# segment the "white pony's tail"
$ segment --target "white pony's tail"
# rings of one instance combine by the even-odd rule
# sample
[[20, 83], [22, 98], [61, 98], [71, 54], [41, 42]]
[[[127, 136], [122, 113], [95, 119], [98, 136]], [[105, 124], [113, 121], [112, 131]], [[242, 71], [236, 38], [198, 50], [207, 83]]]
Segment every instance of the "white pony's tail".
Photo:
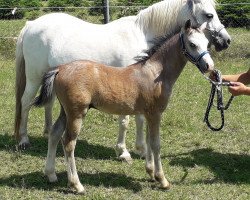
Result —
[[45, 105], [50, 102], [53, 98], [54, 92], [54, 82], [55, 78], [59, 71], [59, 69], [57, 68], [45, 73], [45, 74], [43, 78], [42, 84], [39, 96], [37, 96], [32, 104], [33, 105], [37, 107], [41, 107]]
[[16, 101], [15, 114], [14, 135], [16, 139], [19, 139], [19, 131], [21, 119], [21, 110], [22, 108], [21, 99], [23, 95], [25, 89], [26, 83], [25, 65], [25, 61], [23, 53], [23, 36], [27, 27], [27, 24], [21, 31], [19, 35], [17, 40], [16, 55], [16, 73], [15, 92]]

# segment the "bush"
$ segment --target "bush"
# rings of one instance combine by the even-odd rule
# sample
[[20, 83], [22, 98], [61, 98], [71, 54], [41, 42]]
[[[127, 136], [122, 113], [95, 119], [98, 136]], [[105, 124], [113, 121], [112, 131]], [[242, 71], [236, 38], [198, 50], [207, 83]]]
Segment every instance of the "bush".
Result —
[[54, 8], [57, 7], [65, 7], [65, 0], [49, 0], [48, 3], [48, 7], [53, 7], [49, 9], [52, 11], [64, 11], [64, 8]]
[[15, 7], [19, 7], [20, 3], [20, 1], [18, 0], [11, 0], [13, 1], [7, 0], [0, 0], [0, 8], [7, 8], [0, 11], [0, 19], [13, 19], [14, 17], [14, 16], [11, 12]]
[[218, 6], [217, 10], [219, 17], [223, 24], [227, 27], [249, 27], [250, 25], [250, 5], [248, 4], [233, 4], [236, 3], [246, 3], [249, 1], [243, 0], [220, 0], [219, 3], [223, 5]]
[[[23, 18], [23, 16], [30, 15], [34, 15], [34, 10], [39, 10], [39, 6], [40, 8], [42, 5], [39, 0], [10, 0], [0, 0], [0, 7], [3, 8], [8, 8], [10, 9], [2, 10], [1, 9], [0, 15], [0, 19], [11, 19], [15, 18], [15, 19], [19, 18]], [[20, 7], [24, 7], [26, 8], [33, 7], [31, 8], [36, 7], [36, 9], [28, 10], [23, 10], [17, 9], [17, 10], [14, 15], [11, 13], [12, 11], [16, 6], [16, 8]], [[30, 12], [32, 12], [32, 14], [27, 14]]]

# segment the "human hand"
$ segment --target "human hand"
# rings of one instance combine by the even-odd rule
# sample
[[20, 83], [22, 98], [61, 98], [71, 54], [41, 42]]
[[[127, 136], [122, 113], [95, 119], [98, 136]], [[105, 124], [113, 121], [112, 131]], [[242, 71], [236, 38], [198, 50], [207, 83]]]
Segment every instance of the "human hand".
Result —
[[231, 84], [228, 89], [230, 93], [234, 96], [243, 95], [247, 94], [247, 91], [248, 87], [242, 83], [240, 82], [230, 82]]

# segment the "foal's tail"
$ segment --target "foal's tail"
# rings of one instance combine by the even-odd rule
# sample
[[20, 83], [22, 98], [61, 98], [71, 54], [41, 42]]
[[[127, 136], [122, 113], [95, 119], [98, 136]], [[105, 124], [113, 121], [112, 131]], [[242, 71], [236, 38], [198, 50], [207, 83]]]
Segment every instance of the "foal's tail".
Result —
[[53, 99], [54, 89], [53, 90], [54, 82], [55, 78], [59, 71], [59, 69], [57, 68], [45, 73], [45, 74], [43, 78], [42, 84], [39, 96], [36, 97], [33, 103], [33, 105], [37, 107], [41, 107], [45, 105], [51, 101]]
[[16, 71], [15, 90], [15, 96], [16, 100], [15, 113], [14, 135], [16, 139], [19, 139], [19, 130], [21, 119], [21, 111], [22, 107], [21, 103], [21, 99], [23, 95], [25, 89], [26, 83], [25, 64], [25, 62], [23, 52], [23, 36], [27, 27], [27, 24], [22, 30], [17, 40], [16, 55]]

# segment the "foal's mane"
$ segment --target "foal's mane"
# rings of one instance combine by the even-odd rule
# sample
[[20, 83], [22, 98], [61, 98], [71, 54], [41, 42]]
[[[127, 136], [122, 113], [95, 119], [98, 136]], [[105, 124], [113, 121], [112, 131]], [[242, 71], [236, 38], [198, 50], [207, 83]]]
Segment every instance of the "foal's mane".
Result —
[[[136, 19], [136, 23], [141, 29], [146, 31], [151, 30], [153, 35], [162, 35], [166, 33], [166, 29], [169, 32], [174, 32], [176, 33], [178, 29], [181, 24], [178, 23], [177, 18], [178, 13], [181, 11], [183, 16], [187, 15], [189, 12], [193, 12], [191, 7], [190, 7], [188, 2], [195, 1], [199, 1], [203, 4], [209, 2], [215, 7], [217, 0], [165, 0], [160, 2], [159, 2], [152, 5], [147, 8], [142, 10], [137, 14]], [[187, 3], [188, 6], [182, 6]]]
[[[152, 40], [151, 43], [153, 45], [150, 49], [142, 51], [143, 55], [141, 55], [134, 57], [134, 60], [141, 63], [145, 64], [146, 61], [150, 59], [151, 56], [155, 53], [164, 45], [173, 37], [178, 34], [170, 33], [172, 34], [167, 34], [163, 36], [157, 37]], [[195, 27], [191, 27], [191, 29], [192, 29], [199, 32], [202, 31], [199, 28]]]
[[144, 64], [154, 53], [158, 51], [158, 49], [160, 49], [163, 44], [164, 44], [169, 40], [176, 34], [172, 33], [171, 34], [167, 34], [163, 36], [160, 36], [155, 38], [150, 42], [152, 45], [151, 49], [145, 50], [142, 51], [143, 55], [141, 55], [134, 57], [134, 61], [135, 60], [138, 62], [140, 62]]

